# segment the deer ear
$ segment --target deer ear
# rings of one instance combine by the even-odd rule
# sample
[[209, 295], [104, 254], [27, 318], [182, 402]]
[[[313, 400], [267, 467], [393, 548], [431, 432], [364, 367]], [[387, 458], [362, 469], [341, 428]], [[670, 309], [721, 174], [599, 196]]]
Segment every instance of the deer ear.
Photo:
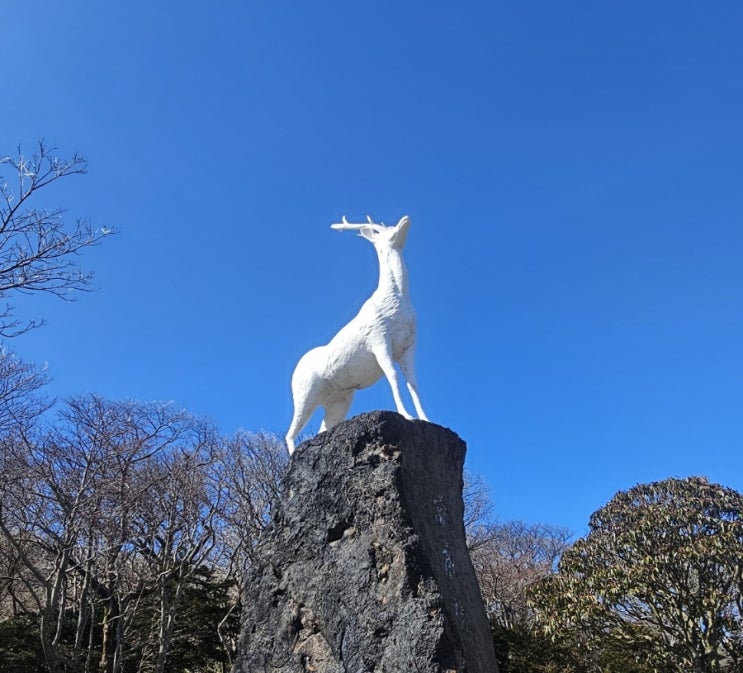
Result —
[[398, 249], [402, 249], [404, 246], [411, 221], [408, 216], [403, 216], [394, 228], [393, 241], [393, 245]]

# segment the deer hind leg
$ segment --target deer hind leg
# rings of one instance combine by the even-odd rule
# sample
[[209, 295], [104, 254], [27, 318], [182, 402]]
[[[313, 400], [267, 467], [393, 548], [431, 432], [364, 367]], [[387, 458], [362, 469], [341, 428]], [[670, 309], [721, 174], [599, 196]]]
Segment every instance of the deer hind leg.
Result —
[[317, 408], [317, 404], [313, 406], [309, 405], [299, 409], [294, 409], [294, 417], [287, 433], [286, 434], [286, 448], [289, 449], [289, 455], [291, 456], [294, 452], [297, 436], [310, 418]]
[[326, 383], [320, 373], [324, 364], [325, 351], [324, 347], [318, 347], [309, 351], [302, 356], [296, 366], [292, 376], [291, 387], [294, 406], [294, 415], [286, 436], [286, 442], [290, 455], [294, 452], [296, 438], [315, 411], [322, 404], [325, 391]]
[[324, 405], [325, 415], [319, 431], [322, 432], [331, 429], [345, 418], [351, 405], [353, 398], [353, 390], [346, 395], [346, 396], [328, 403]]
[[403, 403], [400, 389], [398, 373], [395, 368], [389, 345], [385, 345], [385, 347], [381, 347], [373, 351], [380, 368], [384, 374], [390, 385], [397, 412], [411, 421], [413, 418], [407, 411]]
[[300, 432], [320, 404], [304, 399], [302, 400], [296, 400], [294, 414], [290, 427], [286, 435], [286, 441], [288, 450], [290, 455], [294, 452], [296, 438]]
[[407, 387], [411, 397], [419, 419], [428, 421], [428, 419], [422, 407], [417, 390], [417, 384], [414, 360], [414, 346], [412, 346], [404, 352], [399, 361], [400, 367], [406, 379]]

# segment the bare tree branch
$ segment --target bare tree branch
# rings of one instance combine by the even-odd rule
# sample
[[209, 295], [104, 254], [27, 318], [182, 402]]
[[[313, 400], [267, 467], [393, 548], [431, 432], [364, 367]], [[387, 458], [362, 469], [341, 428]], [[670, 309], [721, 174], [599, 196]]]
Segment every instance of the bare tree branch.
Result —
[[[30, 156], [25, 156], [19, 145], [16, 156], [0, 156], [0, 171], [7, 170], [15, 176], [8, 179], [0, 172], [0, 300], [16, 293], [49, 293], [66, 300], [73, 300], [75, 292], [88, 290], [92, 275], [78, 268], [76, 257], [84, 249], [98, 244], [112, 230], [104, 229], [94, 230], [86, 220], [78, 219], [73, 226], [66, 226], [64, 219], [65, 211], [60, 208], [48, 209], [37, 205], [39, 191], [66, 177], [85, 174], [88, 162], [76, 153], [68, 161], [55, 156], [56, 149], [40, 141], [35, 152]], [[43, 323], [35, 320], [24, 322], [13, 317], [14, 307], [8, 304], [0, 313], [0, 337], [15, 336]]]

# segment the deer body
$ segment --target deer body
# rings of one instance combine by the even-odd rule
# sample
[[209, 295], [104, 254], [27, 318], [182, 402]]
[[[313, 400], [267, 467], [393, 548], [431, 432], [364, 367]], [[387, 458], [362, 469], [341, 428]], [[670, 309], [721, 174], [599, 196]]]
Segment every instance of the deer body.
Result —
[[292, 377], [292, 390], [294, 402], [294, 416], [286, 438], [290, 454], [294, 449], [296, 437], [317, 408], [322, 406], [326, 412], [319, 431], [328, 430], [345, 418], [356, 390], [371, 386], [384, 375], [389, 382], [398, 413], [412, 419], [402, 401], [399, 379], [394, 363], [398, 363], [407, 381], [407, 387], [419, 418], [427, 421], [418, 396], [414, 362], [416, 331], [416, 316], [409, 296], [407, 271], [401, 254], [410, 223], [409, 217], [403, 217], [394, 228], [369, 222], [365, 225], [354, 225], [344, 221], [331, 227], [340, 230], [358, 230], [359, 234], [374, 244], [379, 260], [380, 272], [379, 285], [354, 318], [342, 328], [328, 344], [310, 350], [299, 360]]

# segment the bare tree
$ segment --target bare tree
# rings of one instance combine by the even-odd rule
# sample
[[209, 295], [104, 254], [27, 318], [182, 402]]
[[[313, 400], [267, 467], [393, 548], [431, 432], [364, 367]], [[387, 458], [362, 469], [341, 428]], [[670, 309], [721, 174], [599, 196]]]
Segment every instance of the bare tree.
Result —
[[38, 392], [47, 383], [47, 378], [43, 369], [23, 361], [5, 348], [0, 347], [0, 436], [6, 436], [10, 434], [21, 435], [25, 433], [39, 416], [50, 407], [50, 403]]
[[[55, 149], [41, 141], [31, 156], [24, 155], [19, 145], [15, 156], [0, 156], [0, 170], [9, 169], [10, 176], [0, 175], [0, 299], [5, 299], [14, 292], [29, 293], [50, 293], [65, 299], [72, 299], [74, 291], [87, 290], [91, 275], [78, 269], [75, 256], [83, 249], [95, 245], [110, 231], [106, 229], [93, 230], [87, 222], [79, 219], [73, 226], [66, 226], [64, 220], [65, 209], [57, 208], [48, 209], [37, 205], [40, 190], [66, 177], [84, 174], [88, 163], [76, 153], [68, 161], [55, 156]], [[13, 317], [13, 306], [7, 305], [0, 313], [0, 337], [11, 337], [44, 323], [40, 321], [23, 322]]]
[[223, 493], [224, 506], [223, 516], [228, 529], [223, 542], [228, 545], [232, 563], [240, 567], [235, 574], [240, 575], [250, 564], [254, 546], [270, 518], [272, 507], [280, 495], [280, 484], [286, 469], [288, 458], [284, 441], [275, 435], [263, 432], [255, 433], [241, 431], [224, 441], [219, 460], [214, 466], [214, 477]]
[[65, 583], [72, 563], [72, 553], [77, 535], [78, 512], [85, 498], [87, 477], [71, 488], [60, 490], [61, 484], [56, 480], [50, 482], [46, 455], [42, 456], [20, 439], [6, 439], [3, 446], [4, 466], [0, 488], [0, 531], [25, 571], [20, 577], [27, 595], [40, 617], [42, 647], [48, 667], [54, 673], [64, 670], [65, 658], [59, 647], [62, 635], [67, 596]]
[[134, 521], [136, 545], [148, 571], [148, 584], [154, 588], [150, 635], [138, 670], [162, 673], [175, 638], [187, 635], [176, 632], [177, 617], [185, 591], [190, 583], [203, 567], [211, 567], [213, 554], [217, 546], [218, 518], [221, 509], [220, 494], [209, 489], [209, 470], [219, 447], [219, 438], [206, 423], [191, 428], [194, 432], [190, 446], [159, 455], [148, 462], [139, 476], [146, 486], [145, 504]]
[[540, 524], [531, 525], [516, 520], [502, 524], [493, 524], [479, 529], [477, 541], [472, 548], [472, 559], [480, 585], [487, 611], [492, 622], [503, 628], [511, 629], [516, 626], [532, 625], [532, 611], [528, 604], [527, 590], [533, 583], [555, 572], [557, 562], [568, 547], [571, 533], [564, 528]]
[[[153, 596], [161, 596], [164, 580], [186, 577], [191, 564], [198, 564], [214, 541], [209, 525], [209, 508], [204, 485], [205, 441], [216, 442], [204, 423], [168, 405], [155, 403], [109, 402], [93, 395], [68, 401], [58, 424], [47, 432], [5, 438], [2, 452], [5, 469], [0, 474], [0, 534], [22, 572], [15, 571], [14, 582], [22, 582], [23, 594], [39, 616], [42, 646], [49, 670], [121, 672], [126, 659], [147, 652], [148, 635], [138, 639], [133, 623], [144, 607], [151, 608]], [[160, 663], [140, 670], [162, 670], [178, 600], [162, 605], [166, 649], [158, 653]]]
[[211, 475], [214, 491], [221, 493], [221, 523], [219, 535], [220, 560], [225, 576], [235, 583], [231, 605], [223, 618], [219, 628], [220, 639], [227, 654], [231, 657], [236, 647], [235, 634], [229, 634], [226, 625], [231, 622], [240, 605], [240, 597], [244, 590], [256, 543], [269, 521], [273, 505], [279, 498], [281, 481], [287, 468], [288, 456], [283, 439], [265, 432], [255, 433], [241, 431], [223, 442], [221, 451], [211, 470]]
[[493, 508], [490, 497], [490, 490], [481, 476], [469, 470], [464, 470], [463, 498], [464, 506], [464, 525], [470, 552], [488, 537], [488, 528], [492, 524]]

